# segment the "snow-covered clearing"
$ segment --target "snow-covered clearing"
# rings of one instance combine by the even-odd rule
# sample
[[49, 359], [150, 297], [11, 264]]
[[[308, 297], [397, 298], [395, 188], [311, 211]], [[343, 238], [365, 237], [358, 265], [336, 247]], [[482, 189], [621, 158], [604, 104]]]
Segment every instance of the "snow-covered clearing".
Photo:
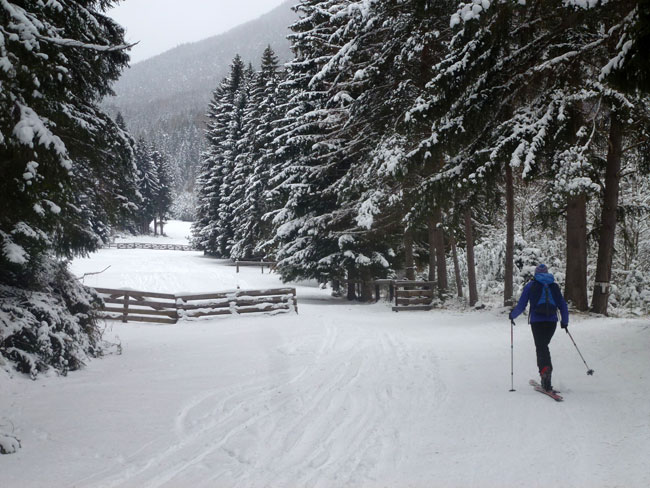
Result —
[[[446, 487], [650, 487], [650, 387], [650, 321], [572, 317], [571, 330], [595, 375], [590, 377], [568, 337], [559, 330], [551, 345], [556, 371], [554, 382], [566, 398], [562, 404], [537, 393], [527, 383], [535, 374], [534, 346], [524, 318], [515, 329], [515, 393], [510, 390], [510, 326], [503, 310], [465, 313], [444, 311], [392, 313], [387, 303], [361, 305], [330, 298], [328, 292], [307, 284], [297, 285], [300, 314], [212, 319], [168, 325], [108, 323], [106, 338], [119, 337], [124, 354], [92, 361], [85, 369], [63, 377], [44, 377], [34, 381], [0, 372], [0, 430], [13, 433], [23, 444], [18, 453], [0, 457], [0, 486], [5, 487]], [[192, 252], [109, 249], [72, 264], [76, 275], [111, 267], [102, 274], [85, 277], [88, 284], [174, 292], [266, 287], [278, 283], [277, 277], [249, 267], [236, 274], [235, 268]], [[182, 226], [169, 224], [167, 233], [180, 232]]]

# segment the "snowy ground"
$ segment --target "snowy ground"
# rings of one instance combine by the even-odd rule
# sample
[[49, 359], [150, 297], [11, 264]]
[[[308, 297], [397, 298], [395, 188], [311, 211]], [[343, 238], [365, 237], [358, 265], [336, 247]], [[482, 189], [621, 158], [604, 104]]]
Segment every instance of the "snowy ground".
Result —
[[[299, 315], [220, 318], [174, 325], [108, 323], [106, 338], [119, 338], [124, 354], [93, 361], [84, 369], [65, 378], [49, 377], [34, 381], [0, 372], [0, 429], [20, 437], [23, 446], [16, 454], [0, 457], [0, 487], [419, 487], [650, 487], [650, 353], [650, 321], [580, 317], [572, 319], [571, 330], [595, 375], [590, 377], [568, 337], [559, 331], [552, 343], [556, 387], [563, 391], [565, 402], [558, 403], [533, 391], [527, 382], [536, 372], [532, 338], [523, 318], [515, 329], [515, 393], [510, 390], [510, 326], [502, 310], [465, 313], [443, 312], [391, 312], [388, 304], [360, 305], [330, 298], [326, 291], [305, 284], [298, 286]], [[266, 287], [278, 278], [248, 267], [237, 276], [235, 268], [191, 252], [109, 249], [72, 264], [76, 275], [111, 267], [102, 274], [86, 277], [87, 284], [174, 292]], [[172, 223], [165, 230], [181, 242], [187, 228]]]

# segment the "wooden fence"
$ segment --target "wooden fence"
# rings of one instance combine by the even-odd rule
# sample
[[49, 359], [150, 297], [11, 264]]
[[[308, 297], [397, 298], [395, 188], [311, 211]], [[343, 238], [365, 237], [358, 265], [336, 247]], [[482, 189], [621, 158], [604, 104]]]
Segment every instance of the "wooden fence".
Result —
[[150, 243], [117, 243], [116, 245], [117, 249], [140, 249], [163, 250], [170, 250], [191, 251], [195, 250], [190, 245], [180, 244], [172, 244]]
[[[390, 303], [395, 299], [395, 304], [392, 308], [393, 311], [414, 310], [429, 310], [433, 308], [432, 304], [434, 295], [435, 282], [425, 281], [396, 280], [386, 279], [379, 279], [372, 282], [375, 289], [375, 301], [380, 301], [382, 293], [382, 288], [387, 287], [387, 292], [386, 297]], [[351, 284], [355, 286], [355, 292], [356, 296], [360, 296], [361, 282], [357, 280], [350, 280], [342, 279], [332, 286], [337, 290], [337, 286], [341, 284], [346, 285]]]
[[262, 274], [264, 273], [264, 268], [265, 266], [269, 268], [269, 272], [273, 270], [277, 264], [277, 262], [257, 261], [235, 261], [236, 268], [236, 272], [239, 273], [239, 268], [246, 266], [260, 266]]
[[101, 288], [94, 288], [104, 299], [103, 317], [107, 318], [120, 319], [124, 322], [131, 321], [175, 324], [180, 319], [190, 319], [207, 316], [232, 315], [254, 313], [276, 313], [297, 312], [297, 300], [295, 288], [284, 288], [260, 290], [237, 290], [229, 292], [179, 295], [162, 293]]
[[431, 310], [434, 293], [434, 289], [435, 283], [428, 281], [394, 281], [395, 297], [395, 304], [392, 308], [393, 311], [418, 310]]
[[[388, 301], [392, 301], [394, 297], [394, 286], [395, 280], [387, 279], [377, 279], [372, 282], [374, 287], [375, 301], [380, 301], [381, 297], [382, 288], [386, 287], [388, 293], [387, 294]], [[355, 280], [340, 279], [333, 282], [333, 288], [341, 294], [340, 285], [345, 285], [352, 284], [355, 288], [355, 296], [361, 296], [361, 290], [362, 282]]]

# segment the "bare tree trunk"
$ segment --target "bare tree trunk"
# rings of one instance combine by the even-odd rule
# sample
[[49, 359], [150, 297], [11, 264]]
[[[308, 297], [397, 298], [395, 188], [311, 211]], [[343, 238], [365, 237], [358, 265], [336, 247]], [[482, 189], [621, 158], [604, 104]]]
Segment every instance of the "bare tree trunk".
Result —
[[566, 228], [566, 267], [565, 298], [570, 301], [578, 310], [584, 311], [588, 310], [587, 281], [587, 213], [586, 209], [587, 199], [585, 194], [569, 197], [567, 208]]
[[506, 164], [506, 223], [507, 227], [506, 232], [506, 251], [504, 271], [504, 306], [511, 306], [513, 302], [513, 281], [514, 259], [514, 189], [512, 169], [510, 164]]
[[471, 210], [467, 209], [465, 212], [465, 228], [466, 248], [467, 260], [468, 276], [469, 302], [470, 306], [474, 306], [478, 301], [478, 297], [475, 266], [474, 245], [472, 223]]
[[156, 237], [157, 235], [157, 217], [154, 216], [153, 220], [154, 234]]
[[407, 280], [415, 280], [415, 271], [413, 251], [413, 232], [411, 228], [406, 228], [404, 234], [404, 256], [405, 276]]
[[463, 289], [459, 263], [458, 258], [455, 235], [454, 237], [453, 232], [449, 238], [452, 251], [452, 255], [454, 266], [454, 270], [455, 278], [457, 289], [457, 294], [459, 298], [463, 298]]
[[591, 308], [593, 312], [607, 315], [608, 298], [610, 290], [611, 271], [614, 249], [614, 244], [616, 225], [616, 216], [618, 204], [620, 173], [622, 153], [622, 125], [616, 114], [612, 111], [610, 124], [609, 143], [605, 181], [605, 187], [601, 218], [598, 255], [594, 289]]
[[435, 224], [434, 219], [432, 215], [430, 215], [427, 222], [428, 228], [429, 257], [429, 267], [428, 280], [433, 283], [436, 279], [436, 253]]
[[446, 257], [444, 241], [444, 233], [442, 225], [442, 212], [440, 208], [436, 208], [433, 213], [433, 220], [435, 227], [434, 236], [436, 248], [437, 276], [437, 282], [438, 294], [441, 296], [448, 291], [448, 283], [446, 263]]

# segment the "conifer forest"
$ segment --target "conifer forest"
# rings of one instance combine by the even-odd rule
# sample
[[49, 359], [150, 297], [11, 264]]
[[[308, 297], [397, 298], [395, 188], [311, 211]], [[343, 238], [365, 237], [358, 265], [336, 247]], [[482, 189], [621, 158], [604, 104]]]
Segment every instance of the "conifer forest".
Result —
[[477, 0], [466, 2], [429, 0], [295, 0], [297, 19], [288, 32], [294, 59], [282, 64], [270, 45], [255, 59], [233, 58], [228, 76], [217, 84], [205, 112], [207, 122], [191, 131], [205, 134], [201, 153], [181, 138], [164, 142], [187, 156], [181, 167], [155, 139], [131, 133], [121, 115], [110, 117], [101, 105], [130, 59], [124, 29], [105, 14], [115, 0], [0, 0], [0, 356], [34, 377], [51, 366], [64, 374], [103, 352], [96, 311], [101, 298], [69, 273], [68, 260], [99, 250], [116, 233], [163, 233], [167, 218], [192, 220], [192, 244], [209, 256], [223, 259], [275, 261], [283, 281], [314, 280], [350, 300], [372, 301], [375, 279], [398, 278], [436, 282], [437, 306], [481, 306], [487, 300], [510, 306], [541, 261], [554, 271], [573, 310], [610, 314], [648, 315], [650, 305], [650, 1], [555, 0], [551, 1]]
[[208, 111], [207, 145], [197, 180], [198, 211], [194, 226], [194, 245], [212, 255], [232, 259], [270, 258], [278, 260], [284, 280], [309, 278], [331, 284], [350, 298], [371, 300], [374, 279], [398, 276], [436, 281], [439, 297], [466, 296], [473, 306], [487, 293], [501, 293], [505, 304], [512, 302], [515, 286], [530, 278], [535, 264], [547, 260], [564, 281], [566, 295], [576, 309], [607, 313], [609, 305], [648, 311], [648, 124], [647, 70], [648, 2], [444, 2], [420, 1], [302, 1], [295, 7], [301, 17], [291, 28], [292, 62], [279, 66], [270, 47], [263, 54], [258, 72], [236, 56], [228, 76], [215, 90]]

